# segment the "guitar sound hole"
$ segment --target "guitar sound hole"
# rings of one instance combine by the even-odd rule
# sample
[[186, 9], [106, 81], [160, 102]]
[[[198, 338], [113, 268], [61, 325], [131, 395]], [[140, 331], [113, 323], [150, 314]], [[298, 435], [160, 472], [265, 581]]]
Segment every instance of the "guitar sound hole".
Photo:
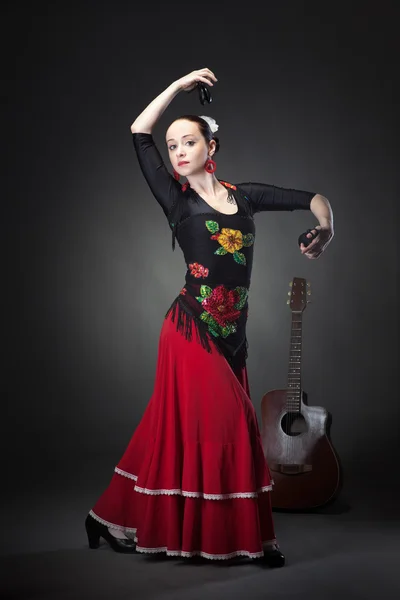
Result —
[[306, 422], [304, 418], [300, 413], [294, 412], [289, 412], [284, 415], [282, 419], [281, 424], [282, 429], [286, 435], [291, 436], [296, 436], [305, 433], [307, 430], [307, 426]]

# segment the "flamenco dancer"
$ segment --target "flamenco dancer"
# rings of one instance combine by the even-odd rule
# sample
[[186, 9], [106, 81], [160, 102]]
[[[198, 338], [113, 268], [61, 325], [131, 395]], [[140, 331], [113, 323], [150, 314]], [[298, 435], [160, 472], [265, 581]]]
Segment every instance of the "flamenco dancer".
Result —
[[[230, 184], [217, 178], [214, 158], [219, 149], [219, 139], [213, 135], [219, 127], [212, 118], [187, 115], [176, 119], [167, 130], [165, 138], [174, 175], [167, 170], [152, 137], [153, 128], [164, 111], [179, 92], [200, 88], [208, 93], [217, 80], [211, 69], [203, 68], [176, 80], [151, 102], [132, 124], [133, 142], [141, 169], [152, 193], [164, 212], [172, 232], [172, 245], [177, 241], [183, 252], [187, 268], [184, 285], [166, 315], [160, 334], [154, 391], [143, 416], [113, 474], [109, 485], [88, 514], [86, 526], [90, 548], [98, 548], [100, 536], [117, 552], [161, 553], [187, 558], [199, 555], [207, 559], [227, 559], [238, 556], [251, 557], [262, 566], [283, 567], [285, 560], [276, 540], [271, 510], [270, 493], [273, 483], [263, 451], [256, 413], [250, 398], [246, 366], [247, 351], [246, 326], [255, 234], [254, 216], [256, 212], [276, 210], [310, 210], [320, 224], [306, 234], [306, 244], [300, 244], [300, 252], [312, 260], [319, 257], [333, 237], [333, 216], [329, 202], [322, 195], [259, 183]], [[183, 186], [179, 181], [180, 175], [187, 179]]]

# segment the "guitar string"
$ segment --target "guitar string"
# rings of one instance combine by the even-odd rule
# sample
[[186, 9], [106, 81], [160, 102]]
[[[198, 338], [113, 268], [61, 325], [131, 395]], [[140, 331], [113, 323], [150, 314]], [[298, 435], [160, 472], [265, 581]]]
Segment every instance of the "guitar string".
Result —
[[289, 388], [290, 400], [287, 404], [288, 412], [287, 425], [288, 423], [288, 434], [290, 438], [287, 445], [287, 454], [290, 464], [293, 464], [295, 453], [295, 448], [297, 445], [292, 428], [296, 420], [300, 417], [301, 411], [301, 375], [300, 370], [302, 350], [302, 313], [300, 312], [297, 320], [295, 317], [296, 313], [292, 310], [291, 339], [289, 362]]
[[296, 402], [296, 393], [297, 395], [296, 386], [295, 369], [292, 367], [295, 367], [295, 358], [297, 354], [295, 348], [295, 333], [296, 329], [295, 312], [292, 315], [292, 355], [291, 368], [292, 374], [291, 378], [292, 384], [291, 400], [290, 421], [290, 437], [291, 443], [290, 464], [293, 464], [294, 456], [294, 446], [295, 442], [293, 432], [293, 425], [295, 421], [294, 407]]
[[293, 372], [294, 356], [294, 317], [295, 313], [292, 311], [291, 336], [291, 344], [289, 377], [290, 383], [290, 399], [289, 406], [288, 425], [289, 445], [290, 449], [288, 459], [291, 465], [293, 461], [294, 442], [292, 434], [293, 416], [293, 399], [295, 395], [294, 384]]
[[[299, 400], [300, 388], [298, 374], [298, 360], [301, 355], [301, 344], [299, 352], [299, 343], [298, 335], [300, 331], [298, 326], [300, 321], [298, 316], [296, 313], [296, 317], [294, 320], [294, 327], [295, 339], [296, 343], [295, 346], [296, 347], [295, 367], [294, 371], [295, 375], [296, 388], [295, 399], [295, 403], [296, 411], [293, 411], [293, 425], [298, 417]], [[294, 460], [294, 454], [295, 444], [297, 447], [297, 440], [294, 439], [294, 434], [292, 437], [292, 464]]]
[[292, 415], [293, 389], [292, 367], [293, 365], [292, 361], [293, 359], [293, 338], [294, 318], [294, 314], [292, 311], [291, 326], [291, 343], [290, 347], [289, 368], [289, 394], [288, 413], [287, 424], [289, 441], [288, 461], [290, 465], [292, 462], [293, 442], [291, 433], [292, 425]]

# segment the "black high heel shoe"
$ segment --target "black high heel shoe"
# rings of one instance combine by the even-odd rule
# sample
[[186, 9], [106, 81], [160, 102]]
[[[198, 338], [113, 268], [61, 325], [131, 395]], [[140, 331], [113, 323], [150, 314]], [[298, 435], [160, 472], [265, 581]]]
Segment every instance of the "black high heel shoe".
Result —
[[281, 552], [277, 545], [270, 549], [265, 549], [263, 557], [257, 558], [255, 560], [259, 565], [264, 567], [277, 568], [285, 566], [285, 556]]
[[88, 515], [85, 522], [85, 526], [88, 538], [89, 548], [93, 549], [97, 549], [99, 546], [100, 537], [104, 538], [113, 550], [120, 553], [132, 553], [136, 552], [136, 543], [131, 539], [120, 539], [115, 537], [109, 532], [107, 527], [96, 520], [89, 514]]

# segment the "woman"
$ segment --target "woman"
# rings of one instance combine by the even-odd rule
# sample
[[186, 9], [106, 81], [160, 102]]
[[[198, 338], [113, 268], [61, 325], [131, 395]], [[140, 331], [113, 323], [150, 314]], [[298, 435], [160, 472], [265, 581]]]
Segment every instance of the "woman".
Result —
[[[246, 367], [247, 348], [246, 329], [249, 290], [255, 235], [253, 215], [258, 211], [309, 209], [320, 222], [307, 236], [312, 242], [307, 246], [301, 244], [300, 251], [309, 258], [318, 258], [333, 237], [333, 217], [328, 201], [318, 194], [279, 188], [264, 184], [248, 183], [233, 185], [216, 179], [214, 155], [219, 150], [219, 141], [212, 133], [218, 128], [213, 120], [190, 115], [175, 120], [167, 130], [166, 141], [174, 176], [168, 172], [152, 138], [153, 127], [172, 100], [181, 90], [190, 91], [198, 84], [213, 86], [217, 79], [212, 71], [206, 68], [191, 73], [174, 82], [142, 111], [130, 128], [141, 168], [151, 190], [167, 217], [174, 244], [176, 239], [182, 248], [187, 265], [186, 282], [167, 313], [161, 332], [154, 392], [145, 413], [115, 471], [109, 486], [87, 516], [86, 525], [90, 548], [98, 548], [100, 535], [118, 552], [162, 552], [168, 555], [187, 557], [199, 555], [209, 559], [225, 559], [240, 555], [253, 558], [262, 565], [282, 566], [285, 560], [276, 541], [271, 512], [270, 492], [273, 483], [264, 456], [255, 411], [250, 399]], [[182, 186], [177, 180], [184, 175], [188, 181]]]

